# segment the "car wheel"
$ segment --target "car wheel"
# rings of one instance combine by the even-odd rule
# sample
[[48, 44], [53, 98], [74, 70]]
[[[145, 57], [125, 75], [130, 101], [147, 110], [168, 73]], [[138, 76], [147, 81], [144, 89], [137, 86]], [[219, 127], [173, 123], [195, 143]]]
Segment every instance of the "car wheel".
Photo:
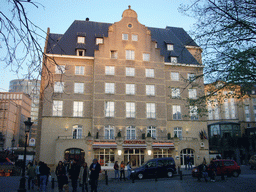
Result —
[[173, 177], [173, 173], [174, 172], [170, 171], [168, 172], [167, 173], [167, 177], [169, 178]]
[[140, 173], [139, 172], [138, 177], [140, 180], [144, 178], [142, 177], [144, 177], [142, 173]]
[[240, 174], [236, 171], [233, 172], [233, 177], [238, 177], [239, 175]]

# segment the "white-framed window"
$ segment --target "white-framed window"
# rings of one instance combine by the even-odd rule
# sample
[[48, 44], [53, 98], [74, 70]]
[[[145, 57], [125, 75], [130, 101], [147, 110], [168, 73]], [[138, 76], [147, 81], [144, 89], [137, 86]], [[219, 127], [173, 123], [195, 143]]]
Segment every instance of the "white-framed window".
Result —
[[84, 75], [84, 68], [85, 70], [84, 66], [75, 66], [75, 75]]
[[133, 50], [126, 50], [126, 59], [129, 60], [134, 60], [135, 58], [135, 51]]
[[122, 34], [122, 40], [128, 40], [128, 34]]
[[146, 77], [153, 78], [155, 77], [154, 70], [155, 69], [145, 69], [145, 71]]
[[172, 51], [173, 49], [173, 44], [167, 44], [167, 49], [168, 51]]
[[77, 38], [77, 43], [81, 43], [84, 44], [85, 42], [85, 37], [79, 36]]
[[114, 126], [111, 126], [109, 125], [104, 127], [106, 128], [104, 129], [105, 133], [104, 136], [105, 134], [105, 139], [115, 139], [114, 132]]
[[83, 102], [75, 101], [73, 103], [73, 117], [82, 117], [83, 115]]
[[54, 92], [57, 93], [63, 93], [64, 91], [64, 82], [55, 82], [54, 85]]
[[136, 138], [136, 131], [135, 126], [130, 126], [126, 127], [126, 139], [131, 140], [137, 139]]
[[111, 50], [111, 59], [117, 59], [118, 57], [118, 52], [115, 50]]
[[132, 41], [138, 41], [138, 35], [132, 34]]
[[105, 66], [105, 74], [108, 75], [114, 75], [115, 73], [115, 67], [113, 66]]
[[85, 56], [85, 50], [83, 49], [77, 49], [76, 52], [77, 56]]
[[229, 107], [228, 103], [228, 99], [225, 98], [224, 101], [224, 109], [225, 119], [230, 119]]
[[177, 135], [177, 139], [178, 137], [181, 141], [182, 139], [182, 128], [180, 127], [175, 127], [174, 130], [174, 136], [176, 137]]
[[135, 108], [135, 103], [133, 102], [126, 102], [126, 118], [135, 118], [136, 109]]
[[103, 44], [103, 38], [96, 38], [96, 45], [101, 44]]
[[171, 63], [177, 63], [177, 57], [171, 57]]
[[245, 105], [244, 107], [245, 113], [245, 117], [246, 117], [245, 121], [249, 122], [250, 120], [250, 109], [249, 105]]
[[235, 119], [236, 117], [236, 111], [235, 102], [234, 98], [230, 98], [230, 105], [231, 119]]
[[190, 114], [191, 120], [198, 120], [198, 111], [197, 106], [190, 106]]
[[84, 83], [74, 83], [74, 93], [84, 93]]
[[115, 84], [113, 83], [105, 83], [105, 93], [114, 94], [115, 92]]
[[126, 68], [126, 76], [135, 76], [135, 68], [127, 67]]
[[173, 88], [171, 89], [172, 93], [172, 98], [180, 98], [180, 89], [178, 88]]
[[195, 79], [195, 74], [193, 73], [189, 73], [188, 72], [187, 77], [190, 82], [193, 82]]
[[135, 84], [126, 84], [126, 94], [133, 95], [135, 94]]
[[64, 74], [65, 72], [65, 65], [56, 65], [55, 68], [55, 73], [58, 74]]
[[72, 136], [73, 134], [73, 139], [82, 139], [82, 126], [80, 125], [74, 125], [73, 127]]
[[143, 53], [143, 61], [149, 61], [150, 59], [150, 54], [146, 53]]
[[114, 102], [108, 101], [106, 101], [105, 104], [105, 117], [114, 117], [115, 110], [115, 106]]
[[188, 89], [188, 93], [189, 99], [196, 99], [197, 97], [197, 93], [196, 89]]
[[147, 118], [156, 118], [156, 112], [155, 103], [146, 103], [146, 108]]
[[155, 94], [155, 85], [146, 85], [146, 95], [150, 96], [154, 96]]
[[179, 81], [179, 73], [177, 72], [171, 72], [171, 80], [174, 81]]
[[156, 139], [156, 127], [152, 126], [148, 126], [147, 129], [147, 135], [149, 133], [151, 137]]
[[63, 108], [63, 101], [53, 100], [53, 116], [62, 116]]
[[181, 106], [179, 105], [174, 105], [172, 106], [173, 120], [181, 120]]

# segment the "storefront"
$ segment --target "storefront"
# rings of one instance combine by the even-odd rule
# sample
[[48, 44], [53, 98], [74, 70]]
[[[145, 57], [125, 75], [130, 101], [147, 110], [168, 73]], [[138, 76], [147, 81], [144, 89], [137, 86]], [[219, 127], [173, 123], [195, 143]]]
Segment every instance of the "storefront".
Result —
[[156, 142], [152, 144], [153, 152], [153, 158], [157, 158], [170, 157], [174, 157], [174, 144], [172, 143], [156, 143]]

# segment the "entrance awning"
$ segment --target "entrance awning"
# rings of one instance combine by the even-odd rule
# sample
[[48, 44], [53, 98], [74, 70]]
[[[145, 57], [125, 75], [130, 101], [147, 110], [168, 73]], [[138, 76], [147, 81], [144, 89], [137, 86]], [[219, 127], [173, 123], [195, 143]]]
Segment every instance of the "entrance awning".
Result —
[[165, 149], [170, 148], [174, 148], [174, 144], [172, 143], [158, 143], [156, 142], [152, 144], [152, 147], [155, 148], [167, 148]]
[[135, 149], [141, 148], [145, 148], [148, 146], [145, 144], [124, 144], [122, 146], [124, 147], [122, 148], [131, 149], [137, 148]]
[[93, 146], [94, 149], [101, 148], [117, 148], [117, 144], [114, 142], [94, 142], [92, 146]]

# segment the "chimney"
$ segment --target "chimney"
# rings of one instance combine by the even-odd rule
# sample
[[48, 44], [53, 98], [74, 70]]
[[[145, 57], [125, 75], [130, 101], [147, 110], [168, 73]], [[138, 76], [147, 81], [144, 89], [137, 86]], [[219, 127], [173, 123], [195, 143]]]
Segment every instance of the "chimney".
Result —
[[89, 21], [89, 18], [87, 16], [86, 21]]

